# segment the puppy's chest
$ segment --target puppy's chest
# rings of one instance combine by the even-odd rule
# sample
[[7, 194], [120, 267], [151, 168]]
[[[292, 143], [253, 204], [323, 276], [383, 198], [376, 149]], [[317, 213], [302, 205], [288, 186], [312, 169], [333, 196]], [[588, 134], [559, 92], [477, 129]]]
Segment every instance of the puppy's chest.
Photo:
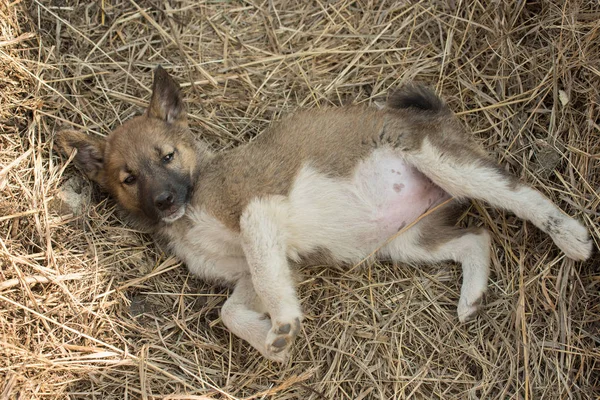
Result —
[[220, 221], [204, 210], [188, 209], [185, 224], [175, 229], [171, 229], [167, 234], [170, 246], [175, 255], [185, 262], [190, 272], [201, 277], [211, 279], [218, 279], [228, 281], [235, 281], [235, 277], [247, 272], [247, 266], [244, 260], [239, 233], [228, 228]]

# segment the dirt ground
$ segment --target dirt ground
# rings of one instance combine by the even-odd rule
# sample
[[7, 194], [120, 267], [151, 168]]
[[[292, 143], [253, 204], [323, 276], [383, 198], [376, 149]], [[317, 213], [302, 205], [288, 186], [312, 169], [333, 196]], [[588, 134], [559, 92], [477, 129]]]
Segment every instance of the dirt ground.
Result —
[[539, 190], [589, 227], [597, 248], [600, 240], [600, 4], [596, 1], [529, 1], [221, 0], [0, 0], [0, 399], [598, 399], [600, 395], [600, 255], [580, 264], [564, 257], [548, 236], [510, 214], [474, 202], [460, 223], [490, 228], [494, 244], [490, 285], [481, 315], [471, 323], [459, 324], [456, 314], [461, 272], [455, 263], [421, 266], [364, 263], [360, 266], [303, 266], [299, 291], [306, 320], [290, 362], [282, 366], [268, 361], [224, 328], [218, 313], [229, 290], [197, 280], [147, 235], [126, 224], [115, 202], [82, 177], [54, 146], [55, 133], [62, 128], [79, 129], [91, 135], [106, 135], [122, 121], [142, 112], [149, 98], [153, 67], [163, 65], [183, 86], [194, 134], [221, 152], [249, 141], [280, 116], [299, 108], [384, 102], [389, 89], [414, 78], [427, 83], [443, 96], [473, 134], [504, 167]]

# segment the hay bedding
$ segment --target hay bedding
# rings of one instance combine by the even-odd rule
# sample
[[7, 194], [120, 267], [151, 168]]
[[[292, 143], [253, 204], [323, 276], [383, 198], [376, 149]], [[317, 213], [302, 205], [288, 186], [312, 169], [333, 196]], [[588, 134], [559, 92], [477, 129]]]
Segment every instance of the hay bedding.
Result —
[[86, 1], [2, 1], [0, 11], [0, 188], [0, 399], [69, 398], [104, 399], [251, 399], [534, 398], [597, 398], [600, 393], [600, 313], [598, 256], [584, 264], [565, 259], [548, 237], [510, 215], [473, 204], [463, 221], [491, 228], [495, 241], [490, 288], [482, 315], [474, 322], [460, 326], [456, 316], [460, 270], [453, 264], [416, 268], [377, 263], [349, 270], [336, 267], [304, 267], [300, 293], [307, 319], [295, 349], [293, 362], [283, 366], [270, 363], [224, 329], [217, 311], [228, 292], [193, 278], [146, 235], [124, 224], [113, 203], [55, 154], [52, 135], [63, 126], [84, 129], [90, 134], [105, 135], [122, 121], [139, 112], [149, 98], [152, 68], [161, 63], [183, 84], [191, 115], [191, 129], [219, 151], [247, 142], [274, 119], [295, 108], [383, 101], [388, 88], [415, 77], [436, 87], [479, 139], [507, 168], [551, 197], [571, 214], [583, 219], [599, 243], [600, 6], [594, 1], [483, 2], [289, 1]]

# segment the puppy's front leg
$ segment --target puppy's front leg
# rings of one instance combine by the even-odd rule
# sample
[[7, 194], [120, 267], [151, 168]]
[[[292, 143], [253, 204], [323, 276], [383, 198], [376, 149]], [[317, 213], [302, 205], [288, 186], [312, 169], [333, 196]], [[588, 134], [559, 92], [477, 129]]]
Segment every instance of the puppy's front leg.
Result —
[[249, 265], [254, 289], [266, 308], [271, 318], [272, 325], [266, 339], [266, 351], [275, 354], [288, 349], [299, 331], [302, 315], [287, 257], [287, 205], [282, 195], [252, 200], [242, 214], [240, 224], [243, 249]]

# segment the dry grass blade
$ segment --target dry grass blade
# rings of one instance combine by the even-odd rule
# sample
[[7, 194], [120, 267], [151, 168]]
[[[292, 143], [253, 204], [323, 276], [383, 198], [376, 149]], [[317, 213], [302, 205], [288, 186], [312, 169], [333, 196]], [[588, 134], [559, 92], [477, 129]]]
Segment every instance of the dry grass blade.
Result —
[[464, 214], [464, 223], [487, 226], [494, 234], [492, 277], [484, 311], [475, 322], [459, 325], [455, 312], [461, 275], [454, 264], [419, 267], [374, 263], [356, 269], [331, 266], [304, 266], [299, 289], [307, 319], [290, 364], [272, 365], [223, 328], [218, 311], [228, 291], [197, 280], [146, 235], [124, 224], [112, 200], [83, 180], [53, 149], [54, 132], [63, 127], [86, 130], [89, 134], [106, 135], [121, 122], [142, 111], [149, 98], [152, 69], [160, 63], [178, 78], [188, 99], [192, 131], [219, 152], [253, 139], [273, 120], [297, 108], [383, 102], [389, 88], [414, 78], [428, 83], [447, 99], [451, 107], [507, 169], [535, 186], [588, 226], [598, 246], [600, 235], [600, 4], [592, 0], [534, 1], [434, 1], [338, 0], [309, 2], [298, 0], [238, 1], [158, 0], [0, 0], [0, 399], [425, 399], [595, 399], [600, 397], [600, 257], [579, 264], [566, 259], [545, 235], [510, 215], [475, 204]]

